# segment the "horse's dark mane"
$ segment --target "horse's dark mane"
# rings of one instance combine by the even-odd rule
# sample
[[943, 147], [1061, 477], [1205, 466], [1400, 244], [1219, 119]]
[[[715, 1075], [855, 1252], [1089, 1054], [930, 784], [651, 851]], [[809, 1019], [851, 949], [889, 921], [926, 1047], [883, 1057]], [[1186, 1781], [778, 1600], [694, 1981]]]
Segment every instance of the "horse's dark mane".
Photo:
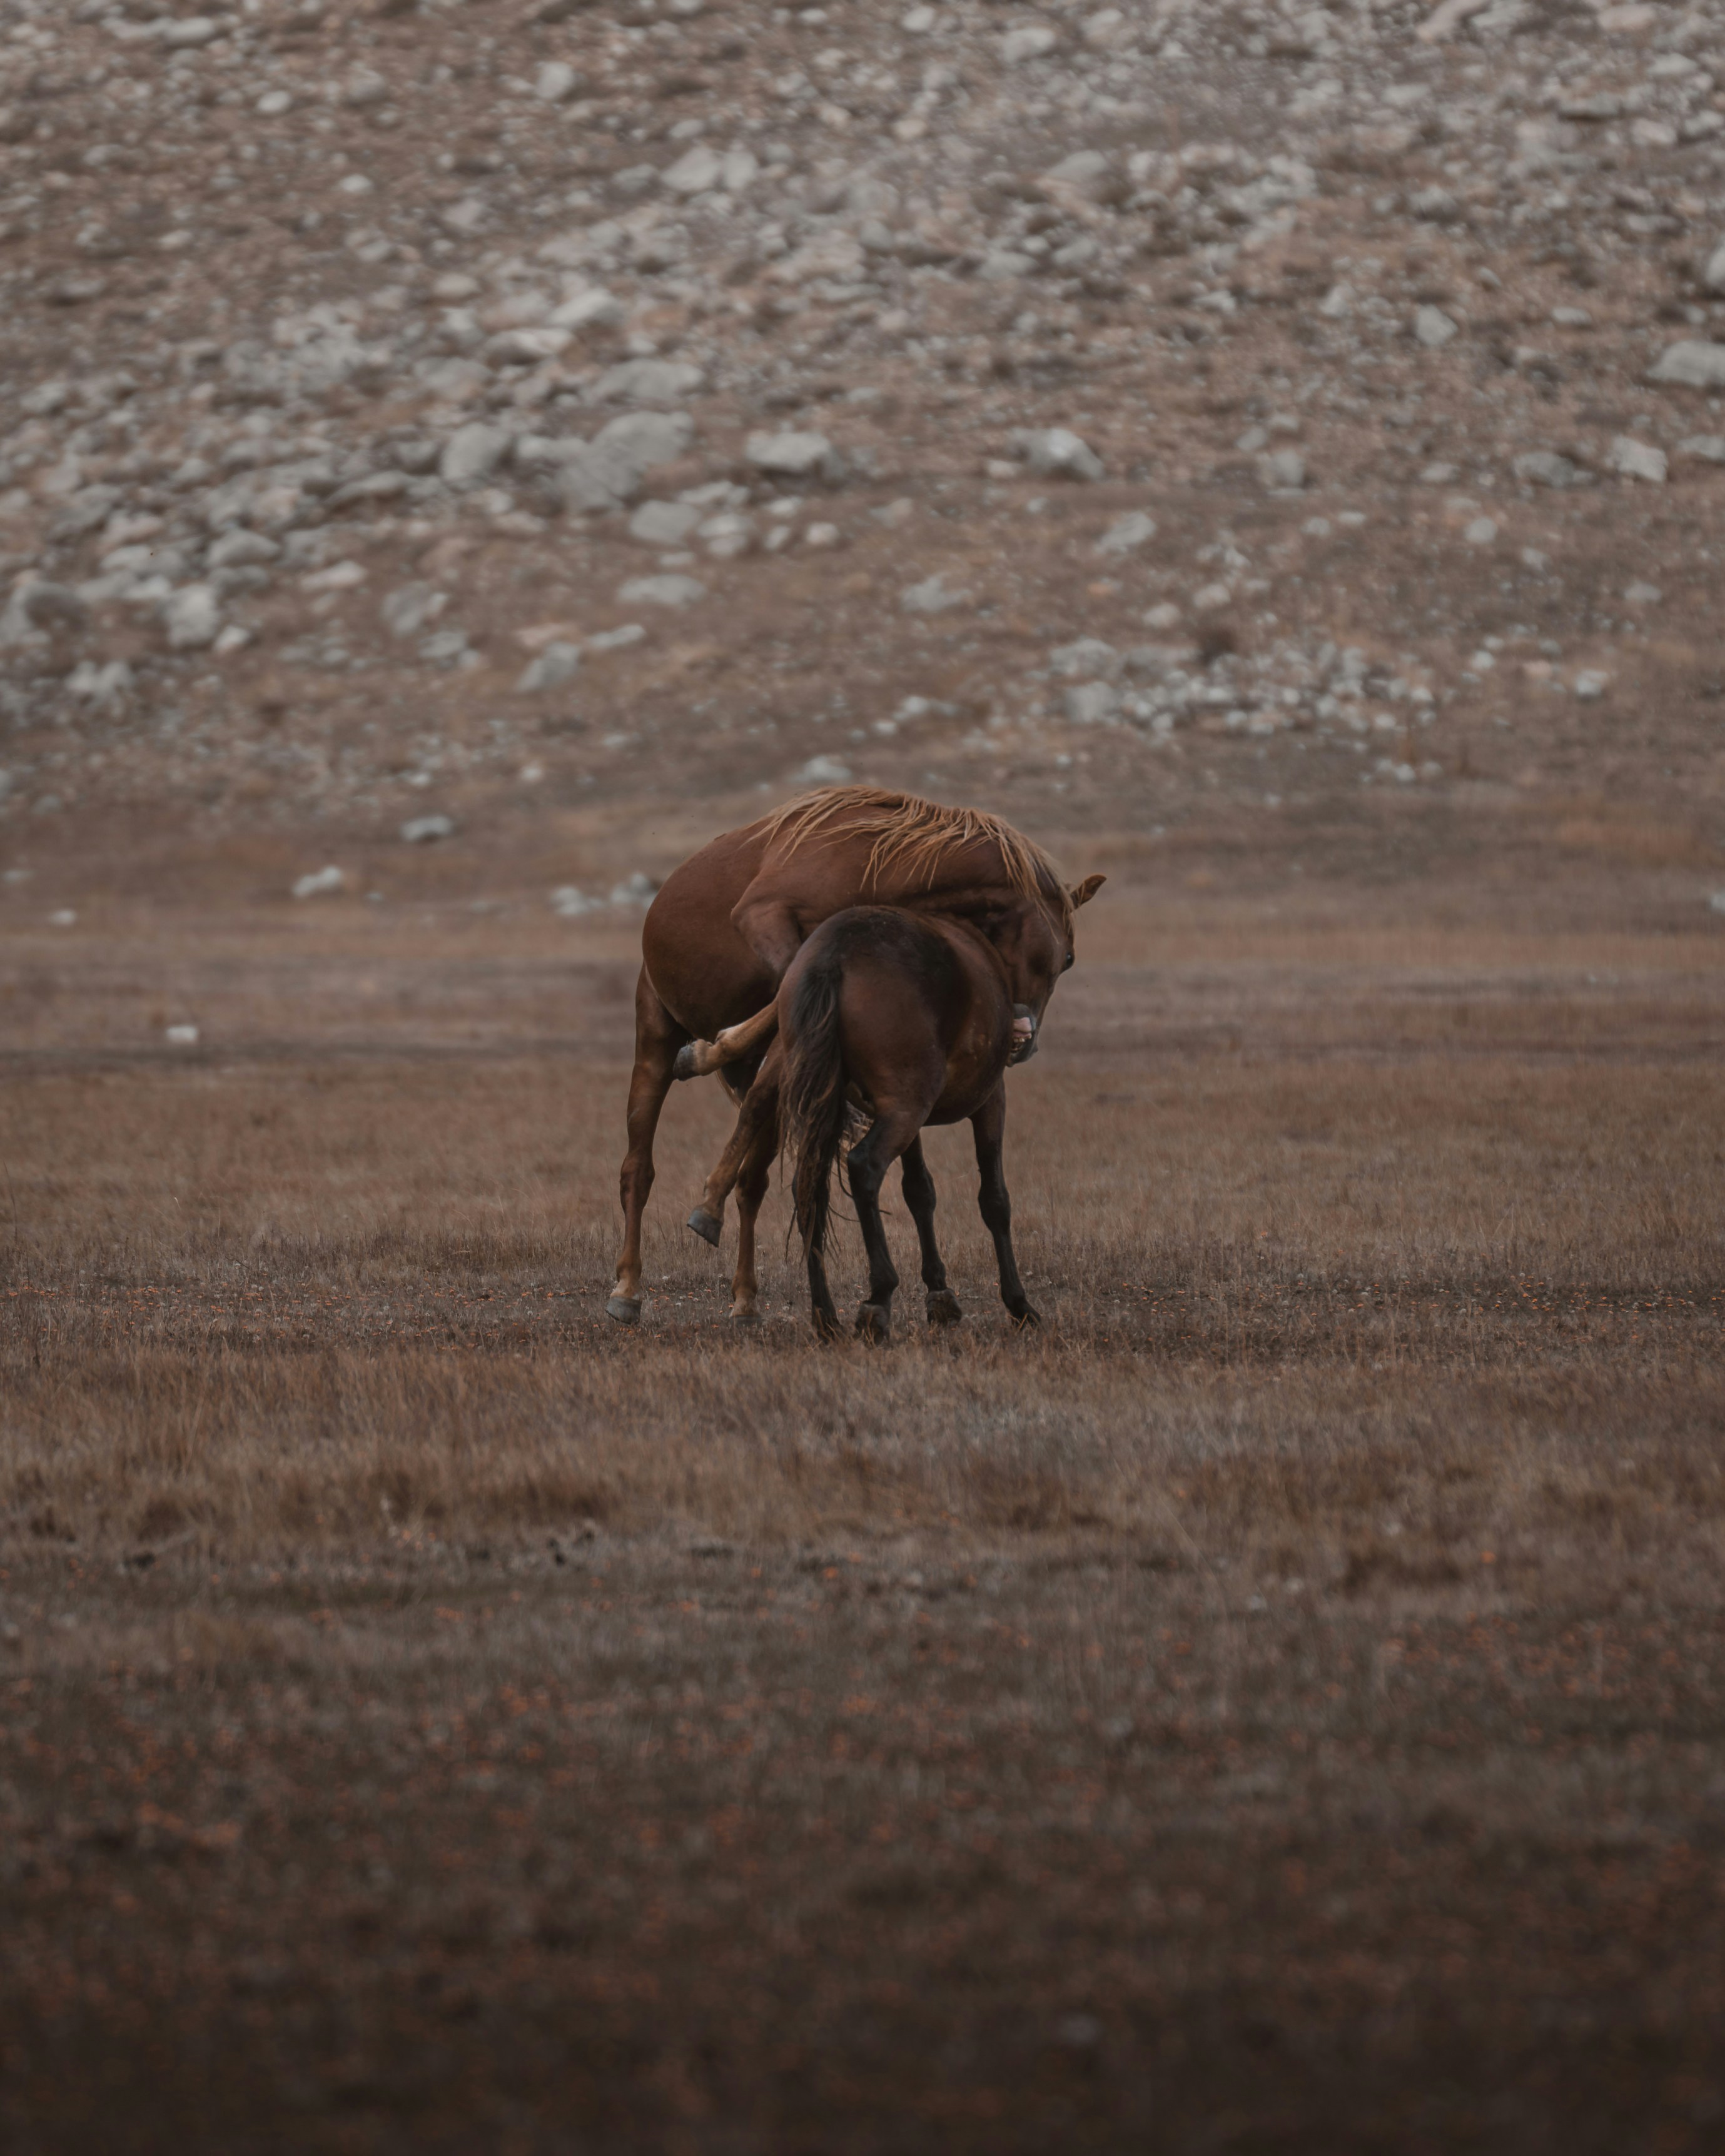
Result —
[[1026, 896], [1050, 901], [1070, 916], [1070, 895], [1052, 859], [997, 815], [968, 807], [951, 807], [912, 794], [865, 785], [827, 788], [785, 804], [757, 826], [790, 854], [822, 831], [850, 834], [873, 841], [865, 872], [865, 885], [871, 887], [894, 870], [932, 885], [942, 864], [953, 855], [977, 845], [992, 845], [999, 853], [1008, 886]]

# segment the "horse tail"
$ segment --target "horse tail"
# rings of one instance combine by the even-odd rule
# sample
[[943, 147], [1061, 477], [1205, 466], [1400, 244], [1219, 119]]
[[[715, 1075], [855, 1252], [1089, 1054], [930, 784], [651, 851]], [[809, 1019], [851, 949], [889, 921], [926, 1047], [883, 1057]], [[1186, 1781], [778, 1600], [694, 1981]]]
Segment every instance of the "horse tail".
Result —
[[796, 1221], [806, 1256], [824, 1255], [829, 1221], [832, 1176], [839, 1158], [847, 1119], [846, 1085], [840, 1037], [839, 999], [844, 975], [844, 952], [834, 939], [807, 963], [793, 994], [786, 1034], [786, 1068], [782, 1095], [783, 1144], [792, 1164], [792, 1186]]

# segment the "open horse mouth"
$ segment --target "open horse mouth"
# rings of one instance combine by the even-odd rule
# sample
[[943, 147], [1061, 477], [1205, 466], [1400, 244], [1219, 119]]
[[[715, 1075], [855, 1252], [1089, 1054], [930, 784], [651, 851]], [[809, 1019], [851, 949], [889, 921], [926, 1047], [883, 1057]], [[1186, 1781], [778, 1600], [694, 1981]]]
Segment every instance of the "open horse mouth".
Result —
[[1028, 1006], [1020, 1004], [1014, 1006], [1013, 1029], [1013, 1050], [1009, 1060], [1009, 1067], [1021, 1064], [1037, 1053], [1037, 1023]]

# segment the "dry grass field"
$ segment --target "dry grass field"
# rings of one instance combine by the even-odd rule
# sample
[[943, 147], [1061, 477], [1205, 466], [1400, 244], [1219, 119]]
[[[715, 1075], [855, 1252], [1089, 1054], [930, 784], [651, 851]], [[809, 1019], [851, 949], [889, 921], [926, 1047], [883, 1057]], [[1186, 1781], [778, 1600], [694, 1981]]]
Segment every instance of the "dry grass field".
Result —
[[[976, 2151], [1703, 2152], [1725, 2139], [1725, 1391], [1721, 1383], [1724, 983], [1712, 935], [1543, 909], [1212, 906], [1127, 891], [1097, 914], [1038, 1062], [1012, 1078], [1008, 1163], [1037, 1334], [1014, 1336], [998, 1308], [963, 1132], [931, 1143], [963, 1331], [924, 1337], [912, 1265], [890, 1348], [814, 1345], [777, 1191], [765, 1219], [767, 1326], [737, 1339], [724, 1317], [728, 1266], [680, 1225], [727, 1118], [712, 1086], [680, 1091], [666, 1116], [640, 1331], [606, 1326], [628, 1011], [627, 936], [452, 912], [144, 911], [121, 894], [74, 931], [20, 927], [4, 945], [0, 1162], [0, 2140], [8, 2150]], [[199, 1046], [165, 1050], [161, 1027], [192, 1016]], [[860, 1282], [855, 1238], [841, 1235], [840, 1292]]]

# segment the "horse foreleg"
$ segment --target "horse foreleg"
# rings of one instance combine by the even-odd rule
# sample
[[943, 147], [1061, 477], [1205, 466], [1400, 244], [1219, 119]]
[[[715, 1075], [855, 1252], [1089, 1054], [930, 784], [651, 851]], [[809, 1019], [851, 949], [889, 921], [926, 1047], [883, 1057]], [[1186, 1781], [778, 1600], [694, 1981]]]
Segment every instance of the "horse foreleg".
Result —
[[919, 1133], [903, 1153], [901, 1164], [903, 1194], [917, 1230], [922, 1258], [922, 1278], [926, 1289], [926, 1313], [930, 1322], [942, 1327], [960, 1322], [963, 1312], [948, 1286], [947, 1273], [936, 1243], [934, 1224], [937, 1199], [934, 1182], [927, 1168]]
[[1039, 1322], [1038, 1314], [1026, 1299], [1016, 1264], [1010, 1236], [1011, 1206], [1002, 1165], [1005, 1103], [1004, 1088], [1001, 1086], [972, 1119], [980, 1179], [979, 1210], [994, 1242], [1002, 1299], [1009, 1313], [1021, 1327]]
[[848, 1172], [850, 1191], [867, 1253], [870, 1276], [867, 1301], [859, 1309], [855, 1324], [859, 1336], [875, 1345], [885, 1342], [890, 1333], [891, 1301], [900, 1281], [892, 1262], [880, 1209], [880, 1192], [890, 1164], [915, 1142], [921, 1128], [921, 1116], [902, 1110], [881, 1113], [849, 1155]]
[[654, 1181], [653, 1142], [660, 1113], [671, 1082], [671, 1067], [678, 1049], [687, 1037], [663, 1005], [643, 968], [636, 990], [636, 1049], [627, 1108], [628, 1147], [619, 1177], [619, 1194], [624, 1218], [624, 1240], [617, 1266], [616, 1283], [606, 1306], [608, 1315], [619, 1322], [634, 1324], [640, 1315], [641, 1234], [644, 1209]]

